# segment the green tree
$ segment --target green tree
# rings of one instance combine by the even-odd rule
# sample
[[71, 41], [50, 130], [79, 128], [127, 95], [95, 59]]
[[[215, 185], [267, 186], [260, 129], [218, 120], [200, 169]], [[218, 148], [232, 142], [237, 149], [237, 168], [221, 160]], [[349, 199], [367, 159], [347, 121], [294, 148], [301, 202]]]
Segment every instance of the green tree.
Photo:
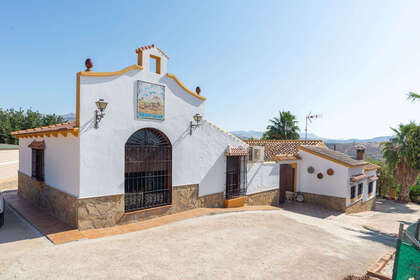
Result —
[[408, 99], [414, 102], [420, 100], [420, 94], [414, 93], [415, 92], [410, 92], [408, 95]]
[[11, 132], [19, 130], [51, 125], [64, 122], [63, 118], [54, 114], [44, 115], [36, 111], [30, 109], [26, 110], [26, 112], [22, 109], [17, 110], [13, 109], [8, 109], [4, 110], [0, 108], [0, 143], [13, 144], [18, 144], [18, 139], [10, 135]]
[[393, 175], [393, 170], [391, 170], [387, 164], [383, 161], [373, 160], [375, 159], [368, 158], [367, 161], [376, 165], [380, 166], [376, 173], [378, 177], [378, 179], [376, 185], [376, 191], [379, 196], [385, 196], [389, 195], [390, 188], [396, 185], [397, 183]]
[[299, 139], [299, 128], [297, 125], [298, 121], [297, 121], [295, 116], [289, 111], [279, 111], [279, 117], [275, 117], [270, 120], [271, 124], [267, 126], [267, 131], [263, 134], [262, 139], [278, 139], [282, 140], [295, 139]]
[[382, 143], [383, 147], [383, 153], [386, 163], [393, 172], [394, 177], [401, 186], [400, 195], [399, 199], [403, 201], [409, 201], [409, 190], [410, 186], [414, 185], [420, 172], [420, 126], [413, 122], [412, 122], [407, 125], [400, 124], [399, 129], [391, 129], [396, 133], [395, 137], [392, 137], [389, 141]]

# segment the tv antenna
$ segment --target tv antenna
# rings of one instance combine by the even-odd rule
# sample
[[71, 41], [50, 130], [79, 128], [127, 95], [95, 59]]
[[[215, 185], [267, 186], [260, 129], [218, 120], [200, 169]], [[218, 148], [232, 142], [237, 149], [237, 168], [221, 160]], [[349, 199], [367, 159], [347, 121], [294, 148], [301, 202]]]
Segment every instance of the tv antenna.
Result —
[[309, 113], [306, 117], [305, 126], [305, 140], [307, 140], [307, 130], [308, 120], [311, 124], [312, 123], [312, 119], [315, 119], [322, 118], [322, 114], [313, 114]]

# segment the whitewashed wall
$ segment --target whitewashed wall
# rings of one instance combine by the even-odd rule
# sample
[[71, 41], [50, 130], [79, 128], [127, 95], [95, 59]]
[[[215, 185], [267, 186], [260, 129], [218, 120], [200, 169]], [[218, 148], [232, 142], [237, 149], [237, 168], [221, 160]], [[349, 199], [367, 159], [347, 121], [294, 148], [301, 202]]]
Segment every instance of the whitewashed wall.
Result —
[[[228, 144], [236, 147], [240, 145], [247, 146], [236, 138], [225, 133], [206, 122], [194, 131], [193, 135], [189, 136], [189, 126], [194, 114], [199, 113], [205, 116], [203, 101], [189, 94], [172, 79], [166, 76], [166, 61], [162, 61], [162, 74], [150, 73], [147, 65], [144, 70], [132, 70], [122, 75], [110, 77], [81, 77], [80, 94], [80, 197], [93, 197], [124, 193], [124, 160], [125, 144], [128, 138], [139, 129], [149, 127], [155, 128], [163, 132], [169, 139], [173, 148], [172, 185], [177, 186], [191, 184], [200, 184], [200, 195], [209, 194], [224, 191], [226, 162], [223, 155]], [[136, 80], [161, 84], [165, 86], [165, 121], [137, 119], [136, 96]], [[93, 129], [93, 118], [96, 107], [95, 103], [100, 97], [109, 103], [104, 119], [99, 123], [99, 129]], [[154, 55], [161, 55], [155, 51]]]
[[[307, 152], [300, 150], [299, 154], [302, 158], [301, 162], [300, 175], [301, 178], [300, 191], [309, 193], [346, 198], [348, 195], [348, 168], [326, 159], [319, 157]], [[325, 172], [330, 168], [334, 169], [334, 175], [330, 176]], [[315, 172], [311, 174], [307, 172], [308, 167], [314, 166]], [[324, 176], [322, 179], [317, 179], [317, 173], [322, 172]]]
[[19, 138], [19, 171], [29, 176], [32, 176], [32, 149], [27, 146], [34, 140], [38, 141], [45, 140], [46, 147], [44, 153], [44, 180], [47, 185], [58, 189], [73, 196], [78, 197], [79, 193], [79, 139], [69, 134], [67, 137], [60, 135], [58, 137], [30, 138]]
[[[365, 179], [355, 183], [348, 183], [347, 192], [346, 205], [348, 206], [353, 204], [361, 200], [365, 202], [375, 197], [376, 195], [376, 181], [373, 182], [373, 187], [372, 196], [368, 198], [368, 182], [367, 184], [368, 179]], [[356, 168], [349, 168], [349, 178], [354, 175], [358, 175], [363, 173], [363, 167], [358, 167]], [[351, 189], [352, 185], [356, 187], [356, 194], [355, 199], [352, 203], [351, 201]], [[363, 183], [363, 187], [362, 194], [361, 198], [358, 198], [358, 184], [361, 184], [359, 183]], [[368, 171], [367, 176], [372, 176], [376, 175], [376, 171]]]
[[247, 169], [247, 184], [248, 182], [247, 190], [247, 194], [252, 194], [256, 193], [275, 189], [279, 188], [279, 173], [280, 175], [279, 167], [279, 163], [273, 162], [257, 162], [253, 163], [249, 163]]

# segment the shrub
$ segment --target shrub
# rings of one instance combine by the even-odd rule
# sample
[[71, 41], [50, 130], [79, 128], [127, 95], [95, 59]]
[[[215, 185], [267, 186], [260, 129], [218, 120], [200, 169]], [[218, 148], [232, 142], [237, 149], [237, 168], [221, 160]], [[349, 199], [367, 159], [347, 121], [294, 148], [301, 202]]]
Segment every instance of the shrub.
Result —
[[417, 203], [420, 203], [420, 185], [414, 185], [414, 186], [410, 188], [409, 197], [410, 195], [410, 200]]

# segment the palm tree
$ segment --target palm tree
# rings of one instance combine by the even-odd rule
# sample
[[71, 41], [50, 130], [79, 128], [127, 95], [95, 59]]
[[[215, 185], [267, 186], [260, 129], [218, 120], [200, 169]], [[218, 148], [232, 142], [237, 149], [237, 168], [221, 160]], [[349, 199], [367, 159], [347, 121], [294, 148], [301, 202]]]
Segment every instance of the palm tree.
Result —
[[282, 140], [293, 139], [299, 139], [299, 128], [297, 125], [298, 121], [297, 121], [295, 116], [289, 111], [279, 111], [279, 117], [275, 117], [270, 120], [271, 124], [267, 126], [267, 131], [263, 135], [262, 139], [278, 139]]
[[420, 100], [420, 94], [417, 94], [413, 92], [410, 92], [408, 95], [408, 99], [412, 101], [413, 102]]
[[405, 125], [400, 124], [399, 129], [391, 129], [397, 134], [387, 142], [382, 143], [383, 147], [383, 155], [386, 162], [393, 171], [394, 177], [401, 186], [400, 195], [399, 199], [403, 201], [409, 201], [409, 187], [415, 184], [417, 176], [420, 174], [420, 127], [413, 122], [409, 123], [411, 124]]

